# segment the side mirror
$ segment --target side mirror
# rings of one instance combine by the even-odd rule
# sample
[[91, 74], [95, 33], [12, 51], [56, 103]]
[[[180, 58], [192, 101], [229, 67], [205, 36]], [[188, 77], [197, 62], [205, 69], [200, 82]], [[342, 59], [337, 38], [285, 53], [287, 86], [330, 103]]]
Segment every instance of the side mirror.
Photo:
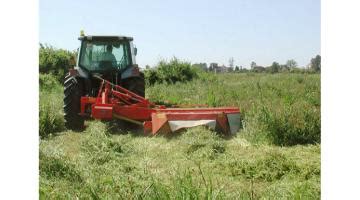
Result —
[[137, 48], [135, 46], [134, 51], [135, 57], [137, 54]]

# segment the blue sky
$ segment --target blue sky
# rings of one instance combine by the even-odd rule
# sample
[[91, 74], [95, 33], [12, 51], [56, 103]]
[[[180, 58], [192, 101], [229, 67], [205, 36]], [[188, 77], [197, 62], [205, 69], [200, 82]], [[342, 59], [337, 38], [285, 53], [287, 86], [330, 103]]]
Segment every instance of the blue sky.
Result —
[[203, 0], [192, 1], [188, 0], [175, 1], [155, 0], [148, 1], [100, 0], [87, 1], [81, 0], [74, 1], [66, 0], [59, 1], [51, 0], [39, 0], [40, 10], [39, 16], [40, 20], [39, 41], [60, 48], [75, 50], [79, 44], [78, 38], [81, 28], [89, 35], [125, 35], [134, 37], [134, 42], [138, 49], [137, 61], [141, 68], [148, 64], [153, 67], [161, 58], [169, 59], [174, 56], [194, 63], [203, 62], [216, 62], [220, 64], [228, 65], [230, 56], [234, 58], [234, 64], [249, 68], [251, 61], [255, 61], [258, 65], [269, 66], [274, 61], [284, 63], [289, 59], [295, 59], [300, 67], [308, 64], [311, 58], [320, 53], [320, 0], [225, 0], [221, 1]]

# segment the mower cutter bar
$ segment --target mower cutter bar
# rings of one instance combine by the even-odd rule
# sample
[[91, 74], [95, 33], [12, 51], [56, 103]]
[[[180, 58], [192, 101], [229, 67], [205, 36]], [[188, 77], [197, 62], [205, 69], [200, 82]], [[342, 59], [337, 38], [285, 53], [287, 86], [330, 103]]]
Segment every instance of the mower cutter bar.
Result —
[[154, 135], [159, 133], [166, 134], [177, 131], [181, 129], [203, 125], [209, 127], [209, 128], [227, 135], [236, 133], [240, 128], [240, 113], [239, 108], [235, 107], [209, 108], [167, 108], [162, 105], [156, 105], [148, 100], [120, 86], [112, 84], [112, 83], [99, 77], [95, 77], [102, 81], [97, 97], [81, 97], [81, 110], [80, 115], [86, 115], [86, 110], [91, 109], [91, 117], [98, 119], [105, 119], [110, 120], [115, 118], [127, 121], [135, 124], [142, 125], [144, 129], [144, 133]]

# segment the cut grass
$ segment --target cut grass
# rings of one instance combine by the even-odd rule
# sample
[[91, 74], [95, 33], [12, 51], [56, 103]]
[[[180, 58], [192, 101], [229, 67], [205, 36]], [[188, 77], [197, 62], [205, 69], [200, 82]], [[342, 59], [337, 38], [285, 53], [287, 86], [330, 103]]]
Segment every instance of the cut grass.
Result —
[[135, 135], [122, 133], [110, 135], [106, 134], [107, 125], [98, 121], [90, 121], [84, 133], [63, 132], [58, 136], [41, 140], [40, 147], [41, 152], [40, 159], [40, 193], [43, 198], [88, 198], [113, 199], [121, 198], [130, 199], [151, 199], [155, 198], [166, 199], [173, 199], [236, 198], [242, 197], [246, 199], [257, 198], [270, 198], [274, 197], [295, 198], [299, 195], [316, 199], [320, 194], [320, 145], [285, 147], [249, 144], [240, 135], [226, 141], [212, 132], [202, 127], [190, 129], [175, 138], [167, 138], [162, 136], [148, 137], [139, 137]]

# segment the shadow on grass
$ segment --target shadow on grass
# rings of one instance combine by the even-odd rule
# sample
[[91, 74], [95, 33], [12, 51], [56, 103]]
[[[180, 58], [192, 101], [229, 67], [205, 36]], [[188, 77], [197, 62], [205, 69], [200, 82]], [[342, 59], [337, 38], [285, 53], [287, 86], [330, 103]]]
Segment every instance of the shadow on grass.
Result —
[[[176, 139], [180, 137], [188, 130], [193, 128], [197, 128], [198, 127], [193, 127], [191, 128], [187, 128], [181, 129], [177, 131], [173, 132], [169, 134], [162, 134], [162, 136], [168, 140]], [[235, 137], [237, 135], [235, 134], [230, 134], [226, 135], [222, 133], [214, 131], [209, 128], [205, 126], [204, 127], [213, 132], [217, 132], [215, 133], [221, 138], [225, 140], [229, 140]]]
[[177, 107], [177, 104], [169, 102], [170, 101], [161, 101], [160, 100], [152, 102], [157, 105], [165, 106], [170, 108], [173, 107]]
[[168, 108], [208, 108], [209, 106], [210, 105], [202, 104], [178, 104], [167, 101], [154, 101], [153, 103], [160, 106], [164, 106]]

